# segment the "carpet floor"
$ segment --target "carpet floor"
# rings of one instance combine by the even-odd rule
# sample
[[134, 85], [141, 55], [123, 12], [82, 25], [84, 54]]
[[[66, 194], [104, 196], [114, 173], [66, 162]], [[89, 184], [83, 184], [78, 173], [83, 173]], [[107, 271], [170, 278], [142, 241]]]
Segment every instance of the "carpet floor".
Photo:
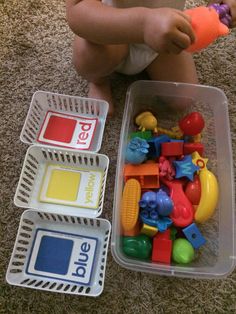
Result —
[[[205, 280], [185, 279], [152, 275], [138, 272], [133, 272], [120, 267], [113, 259], [109, 249], [104, 291], [101, 296], [97, 298], [81, 297], [57, 293], [52, 293], [11, 286], [6, 283], [5, 275], [17, 232], [20, 217], [24, 209], [15, 208], [13, 201], [15, 192], [27, 148], [19, 139], [33, 93], [38, 90], [42, 90], [71, 95], [86, 96], [88, 91], [87, 82], [77, 75], [71, 63], [71, 44], [73, 35], [66, 23], [64, 0], [20, 0], [0, 0], [0, 141], [0, 179], [1, 183], [0, 196], [0, 313], [116, 313], [236, 313], [236, 274], [235, 270], [227, 279], [219, 280]], [[208, 48], [194, 56], [201, 84], [214, 86], [222, 89], [228, 98], [233, 150], [235, 152], [236, 144], [236, 34], [233, 30], [230, 35], [220, 39]], [[116, 106], [116, 114], [114, 118], [107, 121], [101, 152], [109, 156], [110, 164], [104, 207], [102, 217], [112, 220], [112, 213], [115, 176], [118, 144], [126, 91], [129, 85], [140, 77], [127, 77], [118, 74], [112, 81], [112, 87], [114, 99]], [[205, 3], [197, 0], [194, 5]]]

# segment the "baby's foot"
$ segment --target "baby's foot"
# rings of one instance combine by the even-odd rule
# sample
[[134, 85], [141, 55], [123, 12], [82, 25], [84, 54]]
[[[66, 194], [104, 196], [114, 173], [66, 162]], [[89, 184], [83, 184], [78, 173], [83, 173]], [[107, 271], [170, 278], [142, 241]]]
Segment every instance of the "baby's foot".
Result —
[[110, 81], [109, 79], [105, 79], [98, 83], [89, 82], [89, 88], [88, 97], [96, 99], [104, 100], [108, 102], [109, 105], [108, 116], [112, 117], [111, 116], [113, 115], [114, 109], [111, 91]]

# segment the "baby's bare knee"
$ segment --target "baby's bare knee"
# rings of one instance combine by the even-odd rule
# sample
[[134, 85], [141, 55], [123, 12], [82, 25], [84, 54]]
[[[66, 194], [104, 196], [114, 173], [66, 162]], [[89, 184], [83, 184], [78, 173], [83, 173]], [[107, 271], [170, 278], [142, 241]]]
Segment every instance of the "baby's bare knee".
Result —
[[78, 73], [83, 76], [89, 71], [89, 67], [91, 67], [91, 63], [90, 65], [91, 60], [89, 57], [89, 55], [86, 43], [83, 39], [79, 38], [76, 38], [73, 45], [73, 49], [72, 62]]
[[73, 46], [73, 63], [78, 73], [85, 78], [91, 81], [95, 80], [102, 77], [110, 75], [115, 69], [122, 60], [124, 59], [128, 52], [128, 45], [103, 45], [95, 44], [78, 37], [76, 37]]
[[94, 81], [101, 77], [105, 76], [109, 73], [108, 69], [109, 59], [106, 55], [106, 47], [104, 46], [91, 43], [81, 38], [76, 38], [74, 42], [73, 49], [73, 54], [72, 61], [78, 73], [86, 79], [90, 81]]

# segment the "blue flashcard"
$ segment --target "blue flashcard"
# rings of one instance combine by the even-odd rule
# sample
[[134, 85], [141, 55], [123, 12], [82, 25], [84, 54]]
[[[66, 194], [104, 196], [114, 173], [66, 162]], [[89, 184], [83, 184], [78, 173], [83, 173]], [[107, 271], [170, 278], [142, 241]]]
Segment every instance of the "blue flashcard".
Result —
[[57, 274], [66, 275], [68, 270], [69, 264], [73, 246], [73, 241], [66, 239], [47, 236], [42, 236], [41, 241], [38, 252], [35, 265], [35, 270], [42, 271]]
[[94, 237], [91, 237], [59, 231], [38, 228], [36, 231], [29, 258], [27, 265], [26, 272], [28, 274], [40, 277], [51, 278], [67, 282], [71, 282], [84, 285], [88, 285], [90, 284], [94, 268], [98, 239]]

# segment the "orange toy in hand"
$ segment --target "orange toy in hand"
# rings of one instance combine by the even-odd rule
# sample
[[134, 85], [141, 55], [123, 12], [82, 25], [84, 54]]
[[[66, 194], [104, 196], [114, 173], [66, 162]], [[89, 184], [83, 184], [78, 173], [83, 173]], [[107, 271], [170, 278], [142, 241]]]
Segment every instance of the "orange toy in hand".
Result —
[[214, 8], [201, 6], [193, 9], [186, 10], [183, 12], [191, 17], [191, 23], [196, 37], [195, 42], [186, 50], [189, 52], [195, 52], [207, 47], [210, 44], [219, 37], [225, 35], [229, 34], [229, 28], [220, 21], [219, 15]]

